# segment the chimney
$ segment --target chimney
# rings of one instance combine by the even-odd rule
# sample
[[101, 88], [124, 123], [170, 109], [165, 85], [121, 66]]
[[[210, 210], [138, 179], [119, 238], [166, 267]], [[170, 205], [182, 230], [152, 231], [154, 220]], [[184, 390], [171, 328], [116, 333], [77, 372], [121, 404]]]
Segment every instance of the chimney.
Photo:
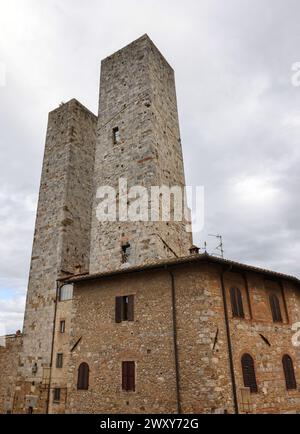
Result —
[[194, 245], [193, 244], [189, 250], [190, 254], [191, 255], [195, 255], [199, 254], [200, 249], [196, 246]]

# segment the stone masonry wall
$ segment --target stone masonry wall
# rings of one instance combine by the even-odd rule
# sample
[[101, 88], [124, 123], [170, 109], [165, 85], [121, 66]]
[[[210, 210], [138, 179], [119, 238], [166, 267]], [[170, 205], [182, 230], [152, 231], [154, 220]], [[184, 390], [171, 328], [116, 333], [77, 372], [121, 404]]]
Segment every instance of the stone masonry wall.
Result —
[[[82, 335], [82, 340], [71, 356], [70, 363], [70, 379], [71, 389], [68, 395], [66, 412], [77, 413], [131, 413], [177, 413], [177, 408], [172, 309], [172, 294], [171, 277], [169, 271], [157, 270], [87, 282], [75, 285], [72, 335]], [[220, 288], [216, 273], [204, 267], [186, 267], [175, 269], [176, 303], [180, 376], [180, 392], [183, 412], [188, 413], [199, 412], [210, 413], [221, 407], [232, 410], [231, 394]], [[115, 296], [135, 294], [134, 310], [135, 314], [135, 321], [115, 324]], [[123, 392], [121, 386], [121, 362], [127, 360], [136, 360], [136, 392]], [[87, 362], [90, 367], [90, 387], [88, 391], [76, 391], [78, 366], [83, 362]], [[217, 331], [219, 336], [217, 344], [213, 347]]]
[[[150, 193], [150, 186], [173, 185], [185, 186], [178, 120], [174, 75], [173, 71], [146, 34], [128, 46], [102, 61], [100, 91], [99, 115], [95, 163], [95, 189], [104, 185], [114, 187], [118, 192], [119, 178], [126, 178], [129, 188], [136, 185], [146, 187]], [[192, 236], [186, 232], [183, 222], [99, 222], [96, 216], [96, 209], [100, 201], [95, 192], [92, 221], [90, 273], [121, 268], [122, 264], [121, 245], [130, 242], [131, 248], [129, 264], [139, 264], [161, 258], [187, 255], [192, 242]], [[117, 127], [119, 128], [120, 139], [118, 143], [113, 142], [113, 129]], [[134, 198], [125, 199], [125, 206], [133, 204]], [[123, 197], [121, 193], [118, 199]]]
[[[147, 270], [136, 273], [113, 276], [75, 284], [74, 291], [74, 312], [71, 330], [73, 338], [82, 336], [81, 342], [70, 356], [69, 375], [69, 388], [66, 413], [176, 413], [176, 384], [172, 314], [171, 279], [169, 270]], [[268, 290], [278, 290], [280, 285], [278, 281], [271, 282], [259, 273], [237, 271], [224, 273], [225, 291], [227, 298], [229, 322], [233, 354], [234, 371], [239, 411], [243, 411], [240, 391], [244, 386], [241, 367], [241, 358], [244, 353], [250, 353], [255, 361], [258, 393], [251, 393], [251, 413], [276, 413], [295, 412], [300, 410], [300, 390], [287, 392], [282, 367], [282, 356], [287, 353], [292, 357], [299, 386], [300, 377], [299, 366], [299, 348], [293, 346], [291, 325], [300, 319], [300, 289], [288, 281], [283, 281], [283, 289], [279, 293], [284, 320], [283, 324], [273, 323], [268, 300]], [[233, 398], [221, 282], [222, 267], [218, 265], [194, 263], [172, 267], [175, 285], [179, 374], [179, 389], [182, 413], [195, 413], [234, 412]], [[135, 294], [134, 312], [134, 322], [115, 323], [115, 296]], [[121, 361], [132, 360], [136, 362], [136, 392], [123, 392], [121, 385]], [[229, 296], [231, 286], [236, 286], [242, 290], [245, 319], [233, 318]], [[88, 391], [77, 391], [77, 371], [81, 362], [87, 362], [90, 367], [90, 386]], [[283, 293], [289, 319], [287, 323], [283, 298]], [[271, 346], [266, 345], [260, 334], [268, 339]]]
[[15, 386], [17, 378], [17, 373], [19, 362], [20, 354], [22, 346], [22, 335], [9, 335], [3, 339], [6, 346], [0, 346], [0, 370], [1, 374], [0, 389], [0, 414], [12, 412], [15, 390]]
[[[279, 281], [269, 280], [258, 274], [250, 273], [226, 273], [225, 282], [228, 302], [234, 362], [238, 394], [243, 385], [243, 381], [241, 365], [241, 358], [243, 354], [248, 353], [254, 358], [258, 388], [258, 393], [251, 394], [252, 407], [251, 412], [258, 413], [274, 413], [300, 410], [300, 349], [292, 345], [292, 337], [295, 332], [291, 328], [293, 324], [300, 321], [300, 289], [287, 281], [282, 281], [283, 291]], [[294, 391], [287, 391], [285, 381], [282, 363], [282, 358], [286, 353], [292, 357], [298, 385], [298, 389]], [[243, 302], [245, 313], [245, 319], [233, 318], [230, 302], [230, 296], [229, 291], [232, 286], [238, 287], [242, 292]], [[273, 323], [269, 299], [269, 293], [274, 293], [278, 296], [283, 319], [283, 323]], [[247, 294], [247, 285], [249, 289], [250, 310]], [[269, 341], [269, 345], [263, 338]]]

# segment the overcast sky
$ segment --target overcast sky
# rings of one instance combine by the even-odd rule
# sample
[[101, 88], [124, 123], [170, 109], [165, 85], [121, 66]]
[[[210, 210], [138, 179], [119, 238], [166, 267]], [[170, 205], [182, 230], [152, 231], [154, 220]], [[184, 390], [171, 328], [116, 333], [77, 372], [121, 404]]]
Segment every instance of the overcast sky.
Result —
[[75, 97], [93, 111], [97, 113], [100, 60], [134, 40], [146, 32], [175, 69], [187, 185], [205, 185], [205, 229], [194, 237], [199, 246], [207, 239], [209, 252], [213, 252], [217, 242], [207, 234], [222, 233], [227, 258], [299, 276], [300, 236], [299, 206], [300, 168], [299, 130], [300, 126], [300, 88], [291, 85], [292, 64], [300, 61], [300, 0], [103, 0], [0, 0], [0, 281], [0, 319], [11, 333], [22, 326], [24, 305], [48, 112], [63, 102]]

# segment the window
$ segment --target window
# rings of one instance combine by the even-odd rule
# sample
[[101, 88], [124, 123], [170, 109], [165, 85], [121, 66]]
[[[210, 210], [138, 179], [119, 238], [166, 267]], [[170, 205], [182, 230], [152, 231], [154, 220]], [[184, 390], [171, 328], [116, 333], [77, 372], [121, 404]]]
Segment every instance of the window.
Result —
[[282, 322], [282, 316], [281, 314], [280, 303], [278, 298], [275, 294], [271, 294], [269, 298], [271, 310], [272, 312], [273, 321], [276, 322]]
[[244, 354], [241, 359], [243, 376], [244, 384], [245, 387], [249, 387], [252, 394], [253, 393], [257, 393], [258, 389], [257, 386], [255, 370], [253, 358], [248, 354]]
[[131, 247], [129, 243], [128, 243], [122, 246], [122, 262], [123, 264], [128, 262], [129, 260], [130, 255], [131, 251]]
[[55, 388], [54, 391], [54, 396], [53, 401], [56, 402], [60, 402], [61, 394], [61, 389], [59, 388]]
[[286, 384], [286, 389], [289, 390], [295, 390], [297, 389], [297, 385], [296, 381], [294, 368], [292, 358], [288, 355], [284, 355], [282, 361]]
[[60, 323], [60, 333], [65, 333], [65, 320], [61, 320]]
[[241, 292], [239, 288], [231, 288], [230, 293], [231, 302], [233, 318], [234, 317], [244, 318], [244, 314], [243, 305], [242, 296]]
[[131, 295], [130, 296], [126, 296], [116, 297], [115, 314], [115, 319], [116, 323], [120, 323], [123, 321], [134, 321], [134, 297], [135, 296]]
[[62, 353], [58, 353], [57, 355], [56, 362], [56, 368], [62, 368], [63, 366], [63, 355]]
[[89, 366], [87, 363], [83, 362], [84, 363], [81, 363], [78, 369], [78, 376], [77, 389], [80, 390], [88, 390], [89, 386]]
[[113, 142], [115, 145], [119, 143], [120, 141], [120, 132], [118, 127], [114, 127], [116, 128], [113, 128]]
[[73, 297], [73, 285], [69, 284], [65, 284], [67, 285], [63, 285], [60, 289], [59, 298], [60, 301], [64, 301], [71, 300]]
[[37, 363], [33, 363], [35, 364], [32, 366], [32, 374], [36, 374], [38, 371], [38, 367]]
[[126, 391], [135, 391], [135, 362], [133, 361], [124, 361], [126, 362], [122, 362], [122, 389]]

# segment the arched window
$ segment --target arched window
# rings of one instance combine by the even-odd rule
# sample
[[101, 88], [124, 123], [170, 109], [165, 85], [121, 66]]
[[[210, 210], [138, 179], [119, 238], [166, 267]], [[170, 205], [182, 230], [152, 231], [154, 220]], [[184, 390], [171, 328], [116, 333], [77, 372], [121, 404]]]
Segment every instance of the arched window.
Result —
[[297, 389], [297, 385], [296, 381], [294, 368], [292, 358], [288, 355], [284, 355], [282, 359], [284, 373], [285, 377], [286, 385], [287, 390], [293, 390]]
[[276, 322], [282, 322], [282, 317], [281, 313], [280, 304], [278, 297], [274, 294], [271, 294], [269, 297], [270, 305], [272, 313], [273, 321]]
[[257, 393], [258, 389], [257, 386], [255, 370], [254, 361], [250, 354], [244, 354], [241, 359], [242, 369], [243, 374], [244, 386], [250, 388], [251, 393]]
[[78, 369], [78, 376], [77, 389], [80, 390], [88, 390], [89, 386], [89, 365], [86, 363], [81, 363]]
[[232, 309], [232, 313], [234, 317], [237, 317], [244, 318], [244, 312], [243, 305], [242, 296], [241, 292], [239, 288], [231, 288], [230, 293], [231, 303]]

